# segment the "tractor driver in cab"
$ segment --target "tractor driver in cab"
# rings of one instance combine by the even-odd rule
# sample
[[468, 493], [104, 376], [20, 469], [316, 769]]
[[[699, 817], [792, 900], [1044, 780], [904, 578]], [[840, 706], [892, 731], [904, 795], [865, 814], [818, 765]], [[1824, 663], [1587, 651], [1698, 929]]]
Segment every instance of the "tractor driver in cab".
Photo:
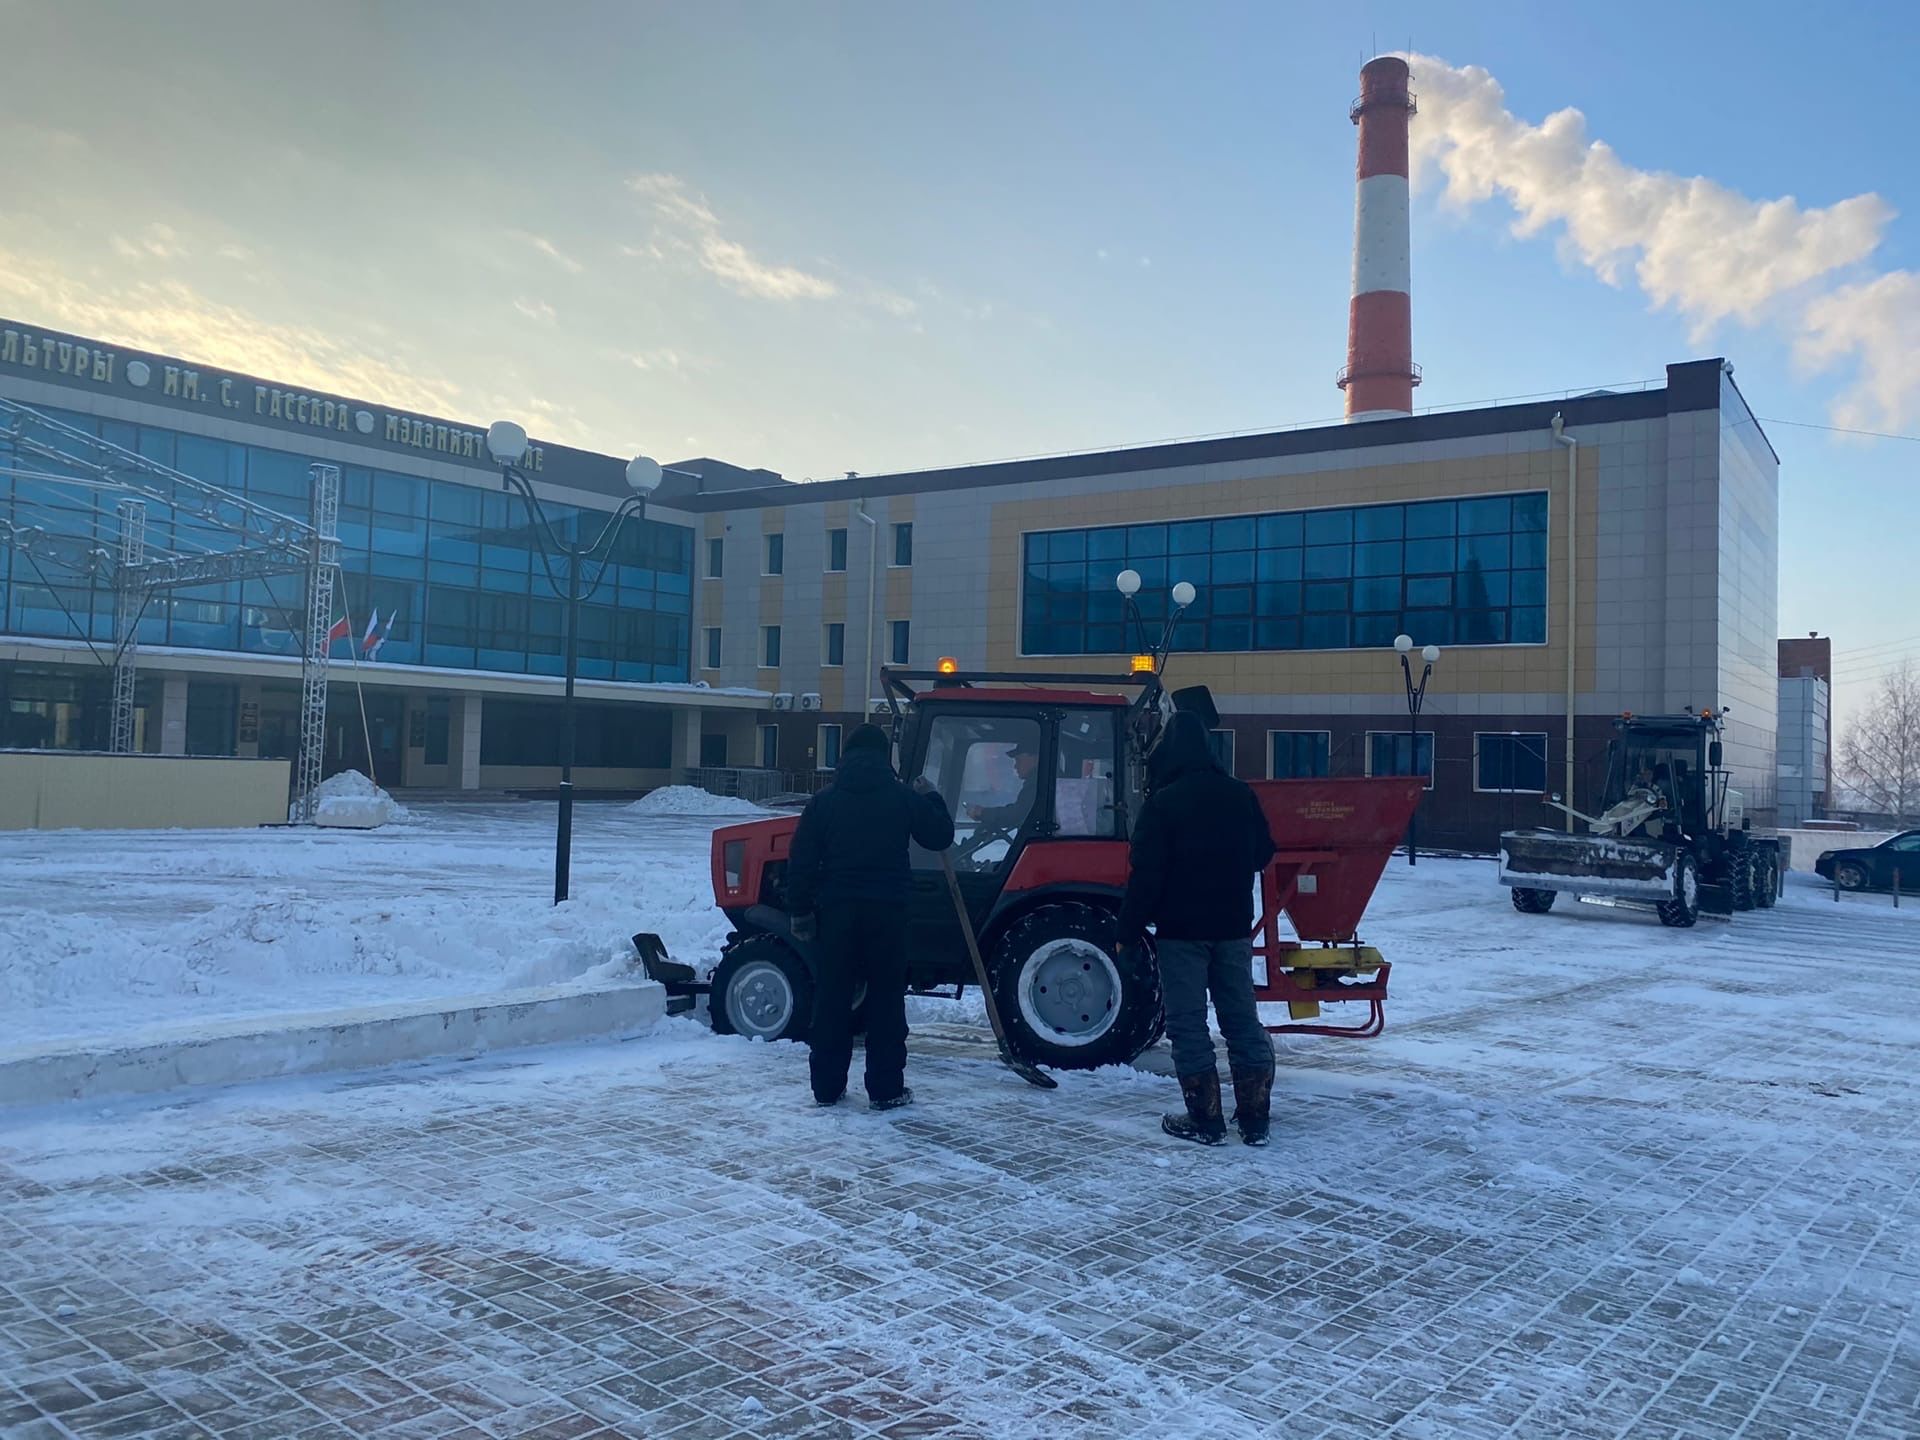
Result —
[[985, 830], [1005, 832], [1016, 836], [1032, 815], [1037, 797], [1037, 779], [1039, 756], [1037, 751], [1023, 748], [1015, 751], [1012, 764], [1020, 786], [1015, 799], [1008, 804], [996, 807], [970, 806], [968, 815]]

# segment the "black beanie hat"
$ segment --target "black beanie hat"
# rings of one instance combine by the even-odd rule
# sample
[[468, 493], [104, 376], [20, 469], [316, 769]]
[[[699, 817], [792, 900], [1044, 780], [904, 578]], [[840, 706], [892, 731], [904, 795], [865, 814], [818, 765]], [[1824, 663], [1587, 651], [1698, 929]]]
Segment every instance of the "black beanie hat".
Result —
[[870, 751], [885, 753], [890, 750], [890, 742], [886, 732], [879, 726], [869, 723], [864, 723], [854, 729], [843, 745], [843, 753], [848, 754]]

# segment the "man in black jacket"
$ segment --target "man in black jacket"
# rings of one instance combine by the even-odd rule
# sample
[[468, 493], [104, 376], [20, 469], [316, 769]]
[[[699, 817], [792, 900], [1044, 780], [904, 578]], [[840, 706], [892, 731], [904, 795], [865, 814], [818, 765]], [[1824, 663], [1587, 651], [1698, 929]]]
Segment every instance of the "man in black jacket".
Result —
[[1264, 1145], [1268, 1136], [1273, 1063], [1272, 1043], [1260, 1021], [1251, 982], [1252, 883], [1276, 851], [1266, 818], [1251, 789], [1219, 768], [1213, 758], [1205, 726], [1196, 715], [1178, 712], [1149, 758], [1149, 794], [1133, 832], [1129, 880], [1117, 927], [1123, 945], [1140, 944], [1146, 926], [1153, 923], [1169, 1038], [1186, 1113], [1163, 1116], [1162, 1128], [1175, 1137], [1216, 1145], [1225, 1138], [1219, 1079], [1206, 1015], [1209, 992], [1228, 1047], [1236, 1101], [1235, 1124], [1247, 1145]]
[[846, 742], [834, 784], [808, 804], [792, 841], [787, 879], [796, 939], [818, 942], [809, 1060], [813, 1092], [819, 1105], [835, 1105], [845, 1092], [852, 1052], [852, 1000], [859, 981], [866, 982], [866, 1089], [873, 1109], [892, 1109], [912, 1101], [904, 1082], [907, 1033], [905, 1011], [907, 916], [910, 891], [909, 839], [932, 851], [946, 850], [954, 839], [953, 821], [942, 798], [920, 781], [909, 787], [892, 772], [887, 735], [879, 727], [869, 724], [856, 728]]

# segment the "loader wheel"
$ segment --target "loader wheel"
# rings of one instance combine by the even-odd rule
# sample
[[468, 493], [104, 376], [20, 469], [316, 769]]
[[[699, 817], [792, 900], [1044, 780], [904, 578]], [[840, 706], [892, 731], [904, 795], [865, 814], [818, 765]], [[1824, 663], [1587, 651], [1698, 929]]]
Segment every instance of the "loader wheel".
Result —
[[1756, 868], [1755, 900], [1758, 907], [1763, 909], [1772, 908], [1780, 896], [1781, 881], [1777, 856], [1763, 853]]
[[1680, 855], [1677, 865], [1674, 899], [1659, 902], [1656, 908], [1662, 925], [1675, 928], [1687, 928], [1696, 924], [1699, 913], [1699, 888], [1697, 868], [1692, 855]]
[[1113, 916], [1105, 910], [1079, 903], [1059, 903], [1038, 908], [1014, 923], [995, 949], [992, 974], [996, 1002], [1016, 1053], [1050, 1068], [1085, 1069], [1129, 1062], [1163, 1034], [1164, 1018], [1157, 966], [1144, 945], [1131, 947], [1123, 960], [1116, 955]]
[[1747, 911], [1756, 908], [1757, 869], [1755, 853], [1748, 850], [1739, 850], [1729, 857], [1729, 875], [1732, 907], [1737, 911]]
[[1545, 914], [1552, 909], [1557, 897], [1557, 891], [1515, 886], [1511, 890], [1512, 905], [1522, 914]]
[[751, 1038], [804, 1040], [809, 1032], [813, 1003], [813, 985], [810, 973], [801, 958], [781, 940], [770, 934], [756, 934], [742, 941], [728, 952], [714, 972], [710, 1000], [711, 1025], [716, 1034], [739, 1034]]
[[1835, 883], [1843, 890], [1854, 891], [1864, 890], [1868, 887], [1869, 877], [1864, 867], [1854, 862], [1843, 862], [1836, 867], [1834, 874]]

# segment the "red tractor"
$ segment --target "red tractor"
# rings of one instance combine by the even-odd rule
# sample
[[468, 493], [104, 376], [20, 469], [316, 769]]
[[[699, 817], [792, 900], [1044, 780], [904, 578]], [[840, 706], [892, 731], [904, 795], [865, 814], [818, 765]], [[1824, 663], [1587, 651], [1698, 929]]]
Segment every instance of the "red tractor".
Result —
[[[1174, 707], [1214, 710], [1203, 686], [1169, 695], [1155, 670], [1112, 676], [965, 674], [945, 660], [938, 671], [883, 671], [900, 774], [923, 777], [943, 796], [957, 823], [950, 855], [1012, 1050], [1028, 1061], [1055, 1068], [1084, 1069], [1130, 1061], [1162, 1036], [1163, 1014], [1157, 970], [1147, 946], [1117, 954], [1114, 921], [1128, 877], [1128, 830], [1144, 799], [1146, 760]], [[1419, 779], [1343, 778], [1254, 782], [1281, 851], [1262, 876], [1256, 949], [1261, 1000], [1287, 1003], [1291, 1021], [1312, 1020], [1325, 1000], [1366, 1002], [1370, 1016], [1362, 1026], [1269, 1025], [1329, 1034], [1378, 1034], [1389, 967], [1372, 948], [1353, 944], [1357, 923], [1422, 791]], [[772, 1039], [807, 1037], [813, 1000], [812, 946], [793, 937], [785, 890], [786, 859], [799, 817], [776, 817], [719, 829], [711, 842], [716, 901], [734, 927], [709, 982], [667, 959], [656, 936], [636, 936], [648, 972], [686, 1005], [708, 992], [714, 1030]], [[913, 993], [957, 998], [976, 976], [939, 856], [914, 848], [908, 983]], [[1280, 936], [1283, 913], [1297, 938]]]

